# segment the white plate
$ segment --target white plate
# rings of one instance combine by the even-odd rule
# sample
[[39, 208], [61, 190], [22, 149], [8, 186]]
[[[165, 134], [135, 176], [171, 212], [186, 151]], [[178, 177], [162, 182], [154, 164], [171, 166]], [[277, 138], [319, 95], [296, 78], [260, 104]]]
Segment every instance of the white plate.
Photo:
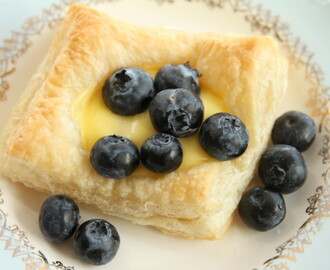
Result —
[[[296, 193], [285, 196], [288, 211], [285, 221], [277, 228], [268, 232], [262, 233], [246, 228], [237, 215], [229, 232], [220, 241], [194, 241], [174, 238], [163, 234], [153, 228], [138, 226], [117, 218], [107, 217], [83, 208], [81, 211], [82, 221], [98, 217], [107, 219], [117, 227], [122, 240], [120, 250], [112, 262], [105, 266], [98, 266], [97, 269], [148, 269], [191, 269], [227, 269], [310, 269], [304, 262], [304, 258], [314, 257], [315, 254], [321, 254], [326, 242], [330, 239], [330, 228], [328, 220], [330, 215], [330, 152], [330, 126], [329, 105], [327, 101], [330, 97], [329, 88], [324, 85], [323, 72], [304, 42], [294, 35], [286, 24], [259, 5], [254, 5], [242, 0], [203, 1], [147, 0], [142, 1], [126, 0], [89, 0], [76, 2], [86, 3], [121, 19], [144, 25], [155, 25], [197, 31], [231, 32], [245, 34], [269, 34], [279, 40], [290, 62], [289, 90], [281, 109], [283, 111], [294, 109], [303, 111], [313, 116], [319, 128], [317, 139], [310, 150], [303, 154], [309, 169], [309, 176], [306, 184]], [[62, 244], [47, 243], [38, 230], [38, 214], [40, 206], [47, 196], [18, 184], [0, 178], [0, 255], [1, 269], [90, 269], [94, 267], [85, 264], [78, 260], [72, 250], [72, 240]], [[0, 130], [24, 87], [47, 51], [47, 48], [70, 1], [62, 1], [57, 4], [50, 5], [36, 16], [27, 18], [22, 27], [11, 33], [11, 38], [3, 39], [0, 50]], [[320, 256], [311, 264], [318, 269], [328, 269], [326, 256]], [[306, 244], [311, 244], [316, 248], [305, 251], [310, 245]]]

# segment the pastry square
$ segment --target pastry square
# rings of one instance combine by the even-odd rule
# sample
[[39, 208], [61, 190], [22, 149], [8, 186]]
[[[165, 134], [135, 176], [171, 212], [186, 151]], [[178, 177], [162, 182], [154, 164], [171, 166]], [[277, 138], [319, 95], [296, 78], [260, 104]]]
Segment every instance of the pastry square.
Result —
[[[0, 148], [0, 172], [7, 178], [38, 190], [54, 194], [66, 194], [81, 203], [89, 205], [107, 214], [124, 218], [138, 224], [154, 226], [167, 233], [177, 236], [195, 239], [220, 239], [231, 223], [233, 214], [243, 193], [253, 176], [257, 162], [268, 143], [271, 129], [287, 84], [287, 65], [272, 37], [228, 35], [211, 33], [191, 33], [182, 31], [133, 25], [110, 17], [105, 14], [85, 6], [73, 4], [69, 9], [49, 49], [48, 53], [22, 95], [1, 135]], [[202, 74], [201, 87], [219, 97], [229, 112], [239, 117], [248, 128], [250, 139], [246, 152], [237, 159], [226, 161], [209, 160], [165, 175], [132, 175], [124, 179], [107, 179], [97, 174], [90, 165], [89, 150], [84, 147], [84, 138], [81, 120], [77, 115], [76, 102], [83, 95], [102, 85], [112, 72], [124, 66], [159, 67], [166, 64], [182, 64], [188, 62]]]

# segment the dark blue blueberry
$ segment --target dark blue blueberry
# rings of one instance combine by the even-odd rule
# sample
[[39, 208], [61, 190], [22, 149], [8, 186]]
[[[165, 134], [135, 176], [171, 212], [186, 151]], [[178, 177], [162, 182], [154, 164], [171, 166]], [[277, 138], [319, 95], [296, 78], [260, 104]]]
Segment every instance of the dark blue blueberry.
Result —
[[118, 233], [116, 229], [113, 225], [106, 221], [101, 219], [92, 219], [83, 223], [77, 230], [74, 236], [74, 248], [77, 255], [84, 261], [91, 264], [97, 265], [101, 265], [105, 264], [109, 262], [113, 259], [117, 252], [119, 248], [120, 244], [120, 238]]
[[56, 242], [62, 242], [72, 236], [77, 228], [80, 216], [79, 215], [79, 209], [76, 203], [70, 198], [64, 195], [55, 195], [50, 197], [45, 201], [41, 207], [39, 217], [39, 227], [42, 233], [49, 241]]
[[275, 227], [282, 222], [285, 217], [286, 213], [286, 209], [285, 202], [282, 195], [280, 193], [268, 190], [264, 187], [253, 187], [245, 192], [242, 197], [239, 203], [238, 207], [238, 211], [240, 216], [245, 224], [251, 228], [260, 231], [267, 231]]
[[284, 144], [291, 145], [297, 148], [301, 152], [307, 150], [313, 142], [316, 136], [316, 127], [313, 119], [309, 116], [301, 112], [297, 111], [289, 111], [278, 118], [275, 122], [273, 127], [271, 136], [274, 144]]
[[304, 184], [307, 177], [307, 169], [303, 158], [299, 151], [295, 147], [288, 145], [274, 145], [265, 151], [261, 157], [258, 170], [262, 182], [270, 189], [280, 192], [284, 194], [292, 193], [298, 189]]
[[235, 116], [228, 113], [218, 113], [213, 115], [206, 119], [202, 125], [199, 135], [200, 143], [202, 147], [210, 156], [215, 158], [219, 160], [230, 160], [236, 158], [244, 153], [248, 145], [249, 137], [247, 129], [243, 122]]
[[156, 93], [166, 89], [174, 89], [181, 88], [186, 89], [191, 91], [195, 94], [200, 94], [200, 86], [199, 79], [200, 75], [196, 69], [191, 68], [188, 61], [185, 65], [179, 65], [169, 64], [162, 67], [158, 72], [155, 77], [155, 82], [154, 82]]
[[101, 175], [105, 177], [112, 178], [124, 178], [133, 173], [138, 166], [140, 158], [138, 149], [133, 142], [126, 138], [121, 136], [112, 135], [103, 137], [96, 142], [93, 147], [91, 153], [90, 157], [91, 163], [95, 170]]
[[143, 144], [141, 148], [141, 161], [144, 165], [148, 169], [157, 173], [168, 173], [173, 171], [177, 169], [181, 165], [183, 158], [183, 152], [181, 144], [174, 136], [168, 134], [160, 133], [149, 137]]
[[195, 133], [202, 123], [204, 114], [204, 106], [200, 98], [188, 90], [182, 89], [173, 89], [169, 90], [164, 90], [158, 93], [150, 104], [149, 111], [150, 117], [154, 128], [160, 133], [167, 133], [177, 137], [186, 137]]
[[114, 113], [125, 116], [133, 115], [142, 112], [148, 108], [149, 104], [154, 96], [155, 92], [152, 78], [147, 72], [140, 68], [136, 67], [127, 67], [119, 70], [112, 74], [106, 81], [102, 91], [103, 93], [103, 98], [105, 103]]

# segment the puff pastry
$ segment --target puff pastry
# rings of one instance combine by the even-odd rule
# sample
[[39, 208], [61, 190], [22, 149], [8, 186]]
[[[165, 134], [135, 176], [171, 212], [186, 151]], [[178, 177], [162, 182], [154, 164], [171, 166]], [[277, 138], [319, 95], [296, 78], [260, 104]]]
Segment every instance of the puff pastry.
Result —
[[[0, 170], [5, 177], [36, 189], [54, 194], [61, 193], [66, 194], [80, 202], [94, 207], [107, 214], [121, 217], [142, 225], [152, 225], [169, 234], [194, 239], [219, 239], [231, 224], [233, 214], [243, 192], [253, 176], [259, 157], [266, 147], [277, 108], [286, 89], [287, 71], [286, 62], [281, 55], [277, 45], [271, 37], [227, 35], [211, 33], [190, 33], [182, 31], [133, 25], [110, 17], [100, 12], [85, 6], [73, 4], [69, 9], [44, 60], [23, 93], [8, 122], [1, 135], [0, 154]], [[103, 82], [112, 71], [125, 66], [159, 66], [170, 63], [184, 63], [188, 60], [202, 74], [201, 83], [222, 98], [233, 114], [241, 118], [248, 128], [250, 136], [249, 146], [243, 156], [231, 161], [210, 161], [185, 170], [181, 170], [156, 178], [131, 176], [125, 179], [105, 179], [94, 172], [89, 161], [89, 153], [82, 147], [80, 126], [71, 113], [73, 104], [82, 91], [88, 91]]]

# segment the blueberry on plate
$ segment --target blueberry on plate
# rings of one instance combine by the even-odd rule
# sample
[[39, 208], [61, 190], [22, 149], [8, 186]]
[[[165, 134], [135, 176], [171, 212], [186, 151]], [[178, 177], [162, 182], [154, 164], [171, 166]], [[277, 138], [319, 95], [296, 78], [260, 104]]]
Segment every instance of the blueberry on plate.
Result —
[[227, 113], [218, 113], [213, 115], [206, 119], [202, 125], [199, 135], [199, 140], [202, 147], [211, 157], [224, 161], [233, 159], [238, 157], [244, 153], [248, 145], [249, 138], [248, 131], [246, 127], [242, 121], [237, 117], [231, 114]]
[[151, 101], [155, 94], [153, 80], [149, 74], [144, 70], [140, 68], [136, 67], [126, 67], [116, 71], [106, 80], [105, 84], [102, 89], [103, 99], [108, 108], [115, 113], [120, 115], [127, 116], [134, 115], [138, 113], [142, 112], [147, 109]]
[[141, 161], [145, 167], [154, 172], [159, 173], [168, 173], [173, 171], [177, 169], [181, 165], [183, 158], [183, 152], [181, 144], [174, 136], [167, 134], [163, 133], [159, 133], [152, 136], [145, 141], [142, 146], [140, 153], [141, 157]]
[[70, 198], [64, 195], [55, 195], [50, 197], [42, 204], [39, 215], [39, 226], [40, 230], [47, 240], [54, 242], [62, 242], [72, 236], [77, 228], [80, 217], [79, 213], [79, 209], [76, 203]]
[[91, 163], [94, 169], [101, 175], [108, 178], [124, 178], [128, 176], [133, 173], [138, 166], [140, 161], [139, 151], [135, 144], [127, 138], [121, 136], [112, 135], [103, 137], [96, 142], [93, 147], [91, 151], [90, 157]]
[[273, 127], [271, 135], [274, 144], [286, 144], [291, 145], [297, 148], [301, 152], [305, 151], [310, 147], [314, 140], [316, 136], [316, 127], [313, 119], [309, 116], [301, 112], [297, 111], [290, 111], [285, 113], [276, 120]]
[[120, 244], [120, 238], [118, 233], [115, 227], [111, 224], [105, 220], [101, 219], [92, 219], [87, 221], [80, 225], [76, 232], [74, 236], [74, 249], [77, 255], [84, 261], [91, 264], [98, 265], [103, 265], [109, 262], [113, 259], [117, 252], [119, 248]]
[[286, 213], [286, 209], [285, 202], [282, 195], [280, 193], [268, 190], [266, 187], [253, 187], [244, 193], [239, 203], [238, 207], [238, 211], [241, 218], [246, 225], [253, 229], [260, 231], [267, 231], [275, 227], [282, 222], [285, 217]]
[[199, 79], [200, 75], [198, 73], [197, 69], [191, 68], [189, 62], [188, 62], [183, 65], [168, 64], [162, 67], [156, 74], [154, 83], [155, 87], [157, 93], [163, 90], [168, 89], [174, 89], [181, 88], [186, 89], [191, 91], [195, 94], [200, 94], [200, 86]]
[[288, 145], [274, 145], [266, 150], [261, 157], [258, 168], [259, 176], [261, 180], [269, 189], [280, 192], [284, 194], [292, 193], [298, 189], [304, 184], [307, 177], [307, 168], [305, 164], [304, 160], [301, 154], [295, 147]]
[[154, 128], [160, 133], [167, 133], [177, 137], [186, 137], [195, 133], [202, 123], [204, 115], [204, 106], [200, 98], [189, 90], [181, 89], [168, 89], [160, 92], [155, 96], [150, 105], [149, 110], [150, 119]]

